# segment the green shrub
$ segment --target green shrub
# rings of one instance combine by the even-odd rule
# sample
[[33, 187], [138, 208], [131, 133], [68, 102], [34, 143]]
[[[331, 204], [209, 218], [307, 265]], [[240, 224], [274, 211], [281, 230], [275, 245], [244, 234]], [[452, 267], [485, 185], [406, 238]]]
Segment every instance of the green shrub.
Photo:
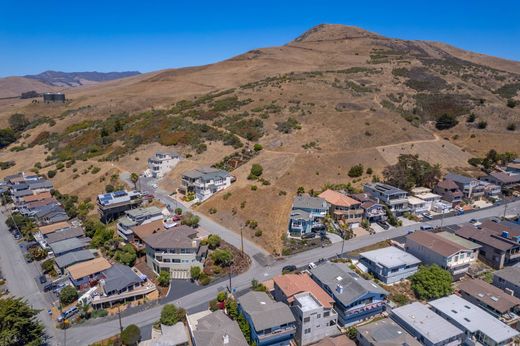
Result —
[[168, 287], [170, 283], [171, 279], [171, 276], [169, 271], [162, 270], [164, 271], [161, 271], [158, 277], [158, 282], [161, 287]]
[[194, 280], [198, 280], [202, 272], [200, 267], [196, 266], [192, 266], [190, 269], [190, 274], [192, 279]]
[[485, 129], [487, 126], [488, 125], [486, 121], [479, 121], [477, 124], [477, 128], [480, 129]]
[[348, 171], [348, 176], [353, 178], [355, 177], [359, 177], [363, 175], [364, 168], [362, 164], [358, 164], [350, 168], [349, 173]]
[[78, 299], [78, 293], [76, 289], [74, 287], [70, 286], [66, 286], [61, 290], [60, 295], [60, 301], [62, 305], [68, 305], [72, 303]]
[[186, 311], [182, 308], [178, 307], [173, 304], [165, 304], [161, 311], [160, 319], [160, 323], [168, 326], [172, 326], [179, 322], [184, 320], [186, 313]]
[[457, 125], [459, 123], [458, 122], [455, 116], [450, 115], [446, 114], [444, 114], [437, 118], [436, 125], [435, 125], [438, 130], [444, 130], [449, 129]]
[[516, 129], [516, 125], [514, 123], [510, 123], [509, 125], [508, 123], [507, 130], [510, 131], [515, 131]]
[[220, 246], [221, 242], [221, 238], [219, 235], [215, 234], [210, 234], [207, 239], [208, 245], [208, 247], [212, 250], [214, 250]]
[[121, 336], [121, 341], [123, 345], [130, 346], [136, 346], [139, 342], [141, 339], [141, 332], [139, 328], [139, 327], [134, 324], [130, 324], [122, 331]]
[[56, 176], [57, 172], [54, 170], [49, 170], [47, 173], [48, 178], [52, 178]]
[[469, 123], [473, 123], [476, 119], [476, 117], [474, 113], [472, 113], [467, 117], [466, 122]]
[[221, 266], [224, 267], [229, 266], [233, 261], [233, 257], [232, 253], [228, 250], [224, 249], [218, 249], [211, 253], [211, 258], [216, 264]]
[[429, 266], [423, 266], [410, 278], [412, 283], [412, 288], [419, 299], [424, 300], [437, 299], [448, 295], [453, 292], [452, 283], [452, 277], [449, 272], [436, 265]]
[[253, 148], [255, 152], [261, 151], [263, 148], [263, 146], [261, 144], [257, 143], [253, 146], [255, 147]]

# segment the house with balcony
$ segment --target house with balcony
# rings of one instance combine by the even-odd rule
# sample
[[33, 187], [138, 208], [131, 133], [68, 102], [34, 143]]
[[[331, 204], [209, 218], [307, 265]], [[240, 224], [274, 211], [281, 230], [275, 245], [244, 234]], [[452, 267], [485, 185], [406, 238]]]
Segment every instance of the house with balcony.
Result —
[[502, 269], [504, 266], [513, 265], [520, 262], [520, 225], [509, 222], [503, 222], [497, 223], [489, 220], [485, 220], [477, 227], [472, 224], [464, 224], [455, 231], [456, 235], [481, 245], [478, 254], [480, 259], [489, 265], [496, 269]]
[[503, 269], [493, 272], [493, 285], [513, 295], [518, 298], [520, 298], [520, 266], [515, 266], [511, 267], [507, 267]]
[[146, 253], [146, 260], [147, 264], [157, 275], [162, 271], [169, 271], [173, 279], [191, 279], [190, 267], [196, 266], [203, 269], [203, 262], [206, 257], [206, 253], [201, 251], [200, 241], [197, 237], [198, 231], [188, 226], [181, 225], [167, 230], [153, 233], [141, 239], [145, 245]]
[[421, 261], [413, 255], [401, 250], [396, 247], [391, 246], [384, 248], [360, 253], [359, 266], [363, 266], [361, 270], [366, 271], [372, 274], [378, 279], [386, 284], [391, 284], [406, 279], [417, 272]]
[[307, 194], [304, 194], [295, 196], [292, 207], [289, 219], [289, 227], [288, 225], [289, 234], [293, 236], [301, 236], [310, 233], [315, 229], [322, 227], [324, 219], [329, 209], [328, 203], [323, 199], [319, 197], [313, 197]]
[[497, 319], [490, 314], [466, 300], [454, 294], [449, 296], [428, 302], [432, 310], [449, 322], [465, 333], [464, 345], [482, 345], [486, 346], [507, 345], [513, 344], [513, 341], [520, 333]]
[[520, 159], [516, 159], [507, 164], [504, 170], [505, 172], [515, 174], [520, 174]]
[[448, 173], [445, 177], [446, 180], [450, 180], [454, 182], [458, 186], [459, 190], [464, 194], [464, 198], [471, 200], [477, 200], [481, 198], [485, 195], [484, 186], [477, 179], [457, 174], [453, 173]]
[[499, 171], [495, 171], [490, 173], [490, 174], [486, 176], [481, 178], [481, 180], [491, 183], [498, 186], [503, 189], [512, 188], [520, 185], [520, 174], [517, 174]]
[[363, 187], [364, 192], [370, 195], [375, 199], [380, 202], [385, 204], [390, 210], [394, 215], [399, 216], [405, 212], [409, 211], [408, 196], [408, 192], [384, 183], [372, 183], [366, 184]]
[[458, 292], [461, 297], [479, 307], [501, 321], [514, 328], [518, 329], [520, 318], [520, 299], [480, 279], [468, 279], [460, 282], [457, 287]]
[[382, 203], [380, 203], [370, 195], [366, 193], [360, 193], [356, 194], [352, 194], [351, 197], [357, 200], [361, 203], [361, 207], [363, 211], [363, 218], [370, 222], [384, 221], [387, 219], [386, 212]]
[[221, 310], [217, 310], [213, 312], [207, 310], [196, 313], [187, 315], [187, 322], [193, 346], [249, 346], [237, 322], [231, 319]]
[[410, 334], [402, 328], [395, 322], [389, 318], [385, 318], [357, 327], [358, 332], [357, 335], [358, 346], [388, 346], [392, 345], [397, 346], [421, 346], [421, 344]]
[[273, 296], [277, 301], [283, 302], [291, 307], [297, 325], [296, 340], [299, 345], [308, 345], [329, 336], [333, 336], [340, 333], [337, 324], [338, 315], [333, 307], [334, 299], [328, 294], [306, 273], [297, 274], [295, 273], [280, 275], [273, 278], [274, 287]]
[[180, 155], [174, 152], [156, 152], [154, 156], [150, 157], [148, 160], [148, 168], [152, 177], [158, 179], [163, 177], [175, 167], [180, 161]]
[[419, 302], [413, 302], [413, 303], [392, 309], [389, 316], [406, 331], [417, 339], [422, 345], [429, 346], [457, 346], [463, 344], [464, 336], [464, 331], [449, 322], [438, 314], [431, 310], [425, 305]]
[[229, 187], [235, 179], [230, 173], [224, 170], [205, 167], [189, 171], [183, 173], [181, 184], [179, 191], [185, 194], [193, 193], [195, 196], [195, 201], [202, 202], [213, 196], [212, 195]]
[[320, 194], [318, 197], [323, 199], [329, 204], [329, 214], [337, 221], [342, 222], [353, 227], [357, 227], [362, 220], [364, 211], [361, 207], [361, 202], [348, 196], [345, 194], [329, 189]]
[[436, 195], [437, 194], [441, 196], [442, 200], [446, 201], [450, 203], [452, 207], [458, 206], [462, 202], [463, 194], [456, 183], [453, 180], [445, 179], [439, 182], [438, 182], [433, 191]]
[[433, 193], [431, 189], [423, 187], [417, 187], [411, 190], [413, 196], [425, 202], [426, 203], [425, 207], [427, 211], [431, 211], [434, 204], [438, 203], [441, 199], [441, 196], [437, 194]]
[[142, 202], [142, 194], [137, 191], [128, 191], [122, 190], [104, 194], [97, 195], [97, 205], [100, 216], [100, 220], [105, 223], [115, 220], [124, 214], [125, 211], [139, 207]]
[[478, 256], [476, 250], [467, 247], [461, 244], [445, 238], [435, 233], [423, 231], [417, 231], [406, 236], [406, 242], [405, 247], [407, 252], [412, 254], [426, 264], [435, 264], [450, 272], [455, 279], [461, 278], [468, 270], [471, 264], [477, 260]]
[[133, 242], [133, 227], [148, 223], [154, 221], [163, 219], [162, 210], [154, 206], [143, 208], [141, 207], [137, 208], [128, 210], [124, 212], [125, 215], [118, 219], [117, 226], [117, 232], [125, 241], [129, 242]]
[[286, 304], [272, 300], [265, 292], [251, 291], [238, 298], [239, 311], [242, 312], [250, 327], [251, 339], [256, 345], [261, 346], [275, 345], [276, 346], [289, 346], [296, 333], [296, 321], [291, 310]]
[[364, 279], [356, 273], [348, 268], [347, 264], [327, 262], [316, 267], [310, 270], [311, 276], [334, 300], [334, 308], [338, 314], [338, 323], [342, 326], [351, 326], [381, 313], [385, 310], [387, 292], [375, 283]]
[[76, 288], [81, 289], [88, 287], [92, 287], [92, 285], [97, 284], [102, 277], [102, 272], [108, 269], [112, 266], [106, 259], [102, 257], [98, 257], [91, 260], [86, 261], [79, 263], [74, 264], [68, 267], [66, 271], [70, 280]]

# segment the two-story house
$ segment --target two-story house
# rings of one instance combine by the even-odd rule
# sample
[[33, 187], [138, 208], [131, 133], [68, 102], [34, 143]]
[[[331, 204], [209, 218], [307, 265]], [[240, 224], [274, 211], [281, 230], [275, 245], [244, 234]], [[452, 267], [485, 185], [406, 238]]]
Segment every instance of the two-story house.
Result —
[[439, 182], [438, 182], [433, 191], [437, 194], [441, 196], [442, 200], [446, 201], [450, 203], [452, 207], [458, 206], [462, 202], [463, 194], [456, 183], [453, 180], [445, 179]]
[[515, 297], [520, 298], [520, 266], [516, 266], [508, 267], [497, 271], [493, 273], [493, 285], [504, 290], [509, 293], [514, 295]]
[[122, 190], [120, 191], [116, 191], [111, 193], [101, 194], [97, 196], [97, 205], [100, 216], [100, 220], [105, 223], [112, 221], [123, 215], [125, 211], [136, 208], [142, 203], [142, 194], [137, 191], [126, 191]]
[[332, 190], [328, 189], [323, 192], [318, 196], [326, 201], [330, 205], [329, 213], [335, 220], [343, 222], [354, 227], [356, 227], [362, 220], [364, 211], [361, 207], [361, 202], [358, 201], [350, 197], [345, 194]]
[[235, 179], [229, 172], [219, 169], [205, 167], [189, 171], [183, 173], [182, 177], [181, 186], [179, 189], [183, 194], [194, 193], [196, 201], [201, 202], [206, 200], [216, 193], [229, 187]]
[[352, 194], [351, 197], [361, 202], [361, 207], [363, 210], [363, 218], [370, 222], [384, 221], [387, 219], [386, 212], [382, 203], [380, 203], [370, 195], [366, 193], [359, 193], [357, 194]]
[[169, 172], [180, 162], [180, 157], [177, 153], [171, 152], [156, 152], [154, 156], [148, 159], [148, 167], [150, 171], [150, 175], [154, 178], [161, 178], [165, 176]]
[[371, 183], [369, 184], [365, 184], [363, 187], [364, 192], [370, 195], [374, 198], [388, 206], [390, 210], [394, 215], [399, 216], [405, 212], [409, 211], [408, 196], [408, 192], [384, 183]]
[[446, 180], [451, 180], [457, 185], [459, 189], [463, 194], [465, 198], [473, 200], [477, 200], [481, 198], [485, 193], [484, 188], [481, 184], [479, 180], [469, 177], [453, 173], [448, 173], [445, 177]]
[[250, 326], [250, 334], [252, 342], [259, 346], [266, 346], [270, 345], [281, 346], [289, 346], [296, 333], [296, 321], [291, 310], [286, 304], [272, 300], [265, 292], [251, 291], [238, 298], [239, 309], [243, 314]]
[[462, 225], [456, 232], [457, 235], [480, 245], [479, 254], [480, 259], [496, 269], [500, 269], [505, 266], [514, 264], [520, 262], [520, 226], [512, 223], [504, 222], [496, 223], [489, 220], [485, 220], [477, 227], [471, 224]]
[[356, 273], [348, 268], [347, 264], [327, 262], [316, 267], [310, 270], [311, 276], [327, 293], [333, 297], [335, 302], [334, 307], [338, 314], [338, 323], [342, 326], [349, 326], [377, 315], [384, 311], [385, 307], [385, 300], [388, 293], [378, 285], [361, 277]]
[[388, 346], [392, 345], [399, 346], [421, 346], [421, 344], [410, 334], [389, 318], [385, 318], [357, 327], [358, 332], [357, 335], [358, 346]]
[[161, 209], [152, 205], [151, 207], [130, 209], [126, 211], [124, 216], [118, 219], [117, 226], [117, 232], [125, 241], [132, 242], [133, 240], [133, 232], [132, 228], [139, 225], [148, 223], [154, 221], [163, 219], [163, 215]]
[[391, 284], [403, 280], [416, 273], [421, 262], [420, 260], [411, 254], [392, 246], [384, 248], [360, 253], [359, 264], [363, 266], [368, 272], [373, 274], [378, 279], [386, 284]]
[[449, 240], [435, 233], [423, 231], [417, 231], [406, 236], [406, 251], [412, 254], [426, 264], [435, 264], [449, 271], [456, 280], [462, 277], [468, 270], [471, 264], [477, 260], [478, 256], [476, 250], [467, 248], [459, 243]]
[[273, 278], [274, 288], [273, 295], [276, 300], [284, 303], [290, 306], [296, 320], [297, 327], [296, 336], [296, 340], [299, 345], [308, 345], [329, 336], [333, 336], [340, 333], [337, 324], [338, 315], [333, 307], [334, 299], [328, 294], [306, 273], [297, 274], [293, 273], [280, 275]]
[[327, 213], [329, 208], [328, 203], [323, 199], [319, 197], [313, 197], [307, 194], [304, 194], [295, 196], [293, 203], [289, 220], [289, 224], [288, 228], [289, 232], [292, 236], [300, 236], [312, 232], [313, 228], [319, 228], [322, 224], [323, 220]]
[[166, 271], [170, 272], [172, 278], [181, 279], [187, 279], [191, 278], [190, 268], [195, 266], [203, 268], [203, 260], [207, 254], [199, 253], [200, 243], [197, 237], [198, 231], [188, 226], [181, 225], [165, 231], [150, 234], [143, 239], [146, 249], [146, 260], [148, 265], [154, 272], [158, 274], [162, 271]]
[[79, 263], [74, 264], [68, 267], [66, 271], [70, 280], [74, 286], [80, 289], [82, 288], [89, 287], [98, 282], [98, 280], [102, 278], [102, 272], [112, 267], [109, 261], [102, 257], [98, 257], [91, 260], [86, 261]]
[[516, 174], [498, 171], [495, 171], [480, 179], [492, 183], [501, 187], [502, 188], [511, 188], [520, 185], [520, 174]]

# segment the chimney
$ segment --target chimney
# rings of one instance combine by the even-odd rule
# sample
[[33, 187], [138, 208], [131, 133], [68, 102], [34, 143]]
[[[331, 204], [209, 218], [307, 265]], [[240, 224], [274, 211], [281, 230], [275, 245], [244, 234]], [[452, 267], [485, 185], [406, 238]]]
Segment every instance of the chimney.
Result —
[[227, 333], [223, 335], [223, 344], [225, 345], [229, 344], [229, 336]]
[[344, 293], [343, 292], [343, 286], [339, 284], [338, 284], [336, 288], [336, 291], [340, 294]]

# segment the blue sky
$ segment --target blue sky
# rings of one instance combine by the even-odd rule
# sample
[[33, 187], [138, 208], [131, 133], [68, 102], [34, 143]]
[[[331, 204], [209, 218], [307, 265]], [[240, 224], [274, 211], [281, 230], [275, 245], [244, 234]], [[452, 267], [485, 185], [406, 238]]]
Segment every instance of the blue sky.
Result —
[[261, 1], [153, 1], [84, 0], [68, 1], [0, 0], [0, 76], [31, 74], [49, 70], [74, 71], [111, 71], [138, 70], [144, 72], [167, 68], [198, 65], [219, 61], [254, 48], [282, 45], [313, 26], [322, 23], [335, 23], [358, 26], [391, 37], [442, 41], [465, 49], [520, 61], [520, 1], [443, 1], [328, 1], [324, 0], [306, 1], [265, 0]]

